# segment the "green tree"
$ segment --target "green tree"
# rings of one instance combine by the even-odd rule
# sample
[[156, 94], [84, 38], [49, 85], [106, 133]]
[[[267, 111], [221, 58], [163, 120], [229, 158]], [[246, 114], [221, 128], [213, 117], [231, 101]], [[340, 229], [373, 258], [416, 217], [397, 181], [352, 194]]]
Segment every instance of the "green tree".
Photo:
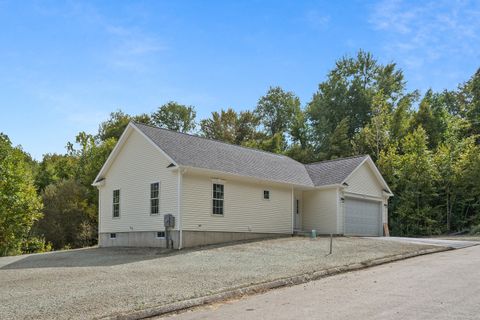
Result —
[[229, 107], [226, 111], [222, 109], [220, 112], [212, 112], [211, 118], [201, 120], [200, 124], [201, 128], [201, 133], [204, 137], [221, 141], [224, 141], [233, 144], [241, 144], [246, 141], [256, 139], [258, 136], [257, 128], [259, 124], [259, 119], [253, 113], [248, 111], [237, 113]]
[[297, 113], [300, 107], [300, 99], [292, 92], [287, 92], [279, 87], [270, 87], [267, 93], [259, 99], [255, 112], [260, 119], [260, 121], [269, 137], [273, 137], [278, 133], [283, 134], [288, 131], [288, 130], [294, 121], [296, 113]]
[[396, 233], [402, 235], [428, 235], [440, 233], [441, 229], [440, 219], [441, 215], [434, 205], [434, 200], [437, 199], [437, 191], [435, 187], [435, 182], [438, 176], [438, 171], [434, 164], [432, 154], [428, 147], [428, 139], [425, 131], [420, 125], [414, 132], [407, 135], [402, 142], [402, 147], [403, 153], [398, 157], [398, 161], [396, 164], [395, 173], [398, 177], [396, 188], [396, 195], [398, 202], [396, 209], [392, 216], [394, 223]]
[[473, 225], [480, 225], [480, 145], [476, 142], [479, 136], [470, 136], [462, 142], [461, 151], [454, 166], [454, 174], [455, 180], [454, 185], [454, 189], [457, 194], [457, 204], [454, 209], [452, 220], [452, 224], [456, 230], [463, 230]]
[[196, 112], [194, 106], [189, 106], [183, 105], [173, 101], [171, 101], [158, 108], [158, 110], [151, 115], [153, 123], [159, 127], [164, 128], [175, 131], [182, 132], [188, 132], [195, 129], [196, 125], [195, 120], [196, 116]]
[[389, 110], [389, 107], [384, 95], [380, 92], [377, 92], [373, 98], [372, 103], [372, 115], [369, 123], [354, 136], [354, 147], [355, 153], [362, 154], [370, 154], [374, 160], [377, 160], [382, 150], [389, 144], [392, 119], [392, 114]]
[[78, 166], [78, 159], [69, 155], [49, 154], [45, 154], [41, 162], [40, 162], [37, 174], [35, 178], [35, 183], [38, 189], [42, 191], [50, 184], [55, 183], [62, 180], [67, 179], [74, 177]]
[[42, 216], [40, 211], [42, 207], [41, 201], [37, 195], [34, 183], [33, 173], [27, 155], [19, 148], [13, 147], [8, 137], [4, 134], [0, 134], [0, 255], [16, 254], [20, 253], [22, 244], [27, 237], [33, 223]]
[[339, 158], [341, 157], [350, 156], [352, 152], [352, 145], [350, 139], [348, 135], [349, 119], [347, 116], [346, 118], [342, 119], [335, 129], [329, 137], [329, 147], [328, 152], [326, 158], [329, 159]]
[[457, 99], [459, 100], [460, 109], [460, 113], [468, 122], [470, 126], [469, 135], [477, 135], [477, 142], [480, 142], [479, 138], [480, 136], [480, 67], [473, 76], [465, 83], [460, 87]]
[[124, 131], [129, 122], [133, 121], [135, 122], [147, 124], [152, 124], [152, 121], [149, 115], [145, 114], [141, 114], [136, 116], [132, 116], [127, 114], [120, 110], [110, 113], [110, 118], [99, 125], [98, 134], [94, 137], [101, 141], [105, 141], [111, 138], [118, 140], [121, 135]]
[[273, 136], [268, 138], [259, 139], [255, 140], [248, 140], [241, 145], [248, 147], [262, 150], [274, 153], [282, 154], [286, 148], [286, 142], [284, 136], [279, 132]]
[[445, 136], [445, 132], [447, 128], [447, 110], [444, 105], [443, 95], [434, 93], [429, 89], [421, 101], [417, 112], [413, 115], [413, 124], [414, 128], [420, 125], [424, 128], [428, 136], [429, 142], [429, 147], [432, 149], [436, 148], [443, 140]]
[[36, 223], [33, 229], [35, 234], [43, 237], [53, 244], [54, 249], [60, 249], [66, 247], [76, 248], [94, 244], [96, 237], [96, 225], [91, 224], [92, 217], [96, 215], [95, 208], [88, 203], [88, 188], [73, 180], [63, 180], [53, 184], [48, 185], [42, 193], [44, 207], [43, 211], [44, 217]]
[[405, 96], [405, 83], [402, 72], [396, 69], [395, 63], [380, 66], [370, 53], [360, 51], [355, 58], [345, 57], [337, 61], [334, 69], [329, 72], [327, 80], [319, 84], [318, 90], [314, 95], [312, 101], [308, 104], [307, 111], [308, 118], [312, 125], [313, 140], [316, 150], [322, 154], [329, 154], [331, 138], [330, 137], [344, 119], [348, 118], [348, 126], [347, 135], [350, 140], [369, 122], [372, 115], [373, 98], [380, 92], [388, 103], [389, 113], [393, 110], [395, 105]]

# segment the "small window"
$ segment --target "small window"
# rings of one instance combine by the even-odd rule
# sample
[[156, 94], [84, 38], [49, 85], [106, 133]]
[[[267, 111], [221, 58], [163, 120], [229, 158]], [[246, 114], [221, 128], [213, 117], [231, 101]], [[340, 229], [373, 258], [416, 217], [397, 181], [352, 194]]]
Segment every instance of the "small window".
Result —
[[215, 215], [223, 215], [224, 213], [224, 185], [222, 184], [218, 184], [214, 183], [213, 186], [212, 207], [212, 213]]
[[110, 239], [116, 239], [116, 235], [117, 237], [116, 233], [110, 233]]
[[165, 231], [158, 231], [156, 234], [156, 238], [165, 238]]
[[295, 207], [296, 211], [296, 214], [299, 214], [299, 201], [300, 200], [296, 199], [296, 209]]
[[150, 214], [154, 215], [159, 214], [159, 184], [158, 182], [156, 183], [152, 183], [150, 186]]
[[120, 216], [120, 190], [116, 189], [118, 190], [113, 190], [113, 217], [116, 218]]
[[269, 200], [270, 198], [270, 191], [268, 190], [264, 190], [263, 193], [263, 197], [265, 200]]

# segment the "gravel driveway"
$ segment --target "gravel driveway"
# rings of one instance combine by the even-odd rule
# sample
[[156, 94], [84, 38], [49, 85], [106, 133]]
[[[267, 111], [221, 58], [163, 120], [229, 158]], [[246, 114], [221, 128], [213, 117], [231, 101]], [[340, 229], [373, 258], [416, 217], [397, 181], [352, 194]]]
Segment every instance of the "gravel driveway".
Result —
[[431, 247], [427, 245], [357, 238], [334, 238], [333, 254], [328, 256], [329, 239], [323, 238], [313, 239], [294, 237], [191, 250], [176, 251], [172, 253], [157, 249], [95, 248], [12, 257], [0, 258], [0, 319], [89, 319], [158, 305], [219, 292], [229, 289], [319, 270], [325, 268], [359, 262], [391, 255], [410, 252]]

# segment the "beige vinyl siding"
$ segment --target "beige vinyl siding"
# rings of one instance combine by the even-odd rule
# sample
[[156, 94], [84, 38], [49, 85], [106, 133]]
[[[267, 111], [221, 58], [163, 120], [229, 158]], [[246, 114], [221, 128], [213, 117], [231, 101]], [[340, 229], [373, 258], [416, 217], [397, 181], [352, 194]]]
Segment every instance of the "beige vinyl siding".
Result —
[[355, 171], [353, 173], [347, 180], [348, 187], [345, 188], [344, 192], [350, 192], [358, 194], [366, 195], [374, 197], [383, 197], [383, 189], [377, 178], [372, 170], [369, 165], [365, 162]]
[[[201, 174], [187, 173], [182, 177], [182, 230], [197, 231], [251, 232], [256, 233], [291, 233], [292, 225], [292, 193], [291, 188], [275, 186], [245, 181], [238, 181], [234, 179], [224, 179], [224, 216], [212, 215], [212, 177]], [[270, 200], [263, 200], [263, 190], [270, 190]]]
[[303, 230], [310, 230], [315, 229], [320, 234], [337, 233], [337, 191], [336, 187], [331, 189], [324, 189], [308, 191], [303, 191]]
[[[166, 168], [170, 163], [165, 156], [138, 132], [133, 130], [105, 175], [105, 184], [99, 188], [100, 223], [99, 232], [159, 231], [164, 230], [163, 221], [163, 215], [169, 213], [177, 215], [177, 172]], [[160, 202], [158, 215], [150, 215], [150, 183], [160, 182]], [[114, 189], [120, 189], [120, 218], [112, 218], [112, 198]]]

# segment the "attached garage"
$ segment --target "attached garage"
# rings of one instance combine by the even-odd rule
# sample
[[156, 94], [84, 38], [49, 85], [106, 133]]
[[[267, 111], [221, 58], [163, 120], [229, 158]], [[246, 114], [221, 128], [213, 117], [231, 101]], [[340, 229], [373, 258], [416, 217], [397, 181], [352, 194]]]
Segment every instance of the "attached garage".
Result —
[[363, 199], [349, 198], [345, 198], [345, 235], [368, 236], [383, 236], [382, 213], [382, 202], [378, 201], [372, 201]]
[[379, 236], [388, 235], [388, 200], [393, 194], [369, 156], [358, 156], [348, 158], [325, 161], [306, 165], [307, 170], [317, 188], [303, 191], [303, 199], [302, 224], [305, 231], [315, 230], [320, 234], [333, 234], [353, 236]]

